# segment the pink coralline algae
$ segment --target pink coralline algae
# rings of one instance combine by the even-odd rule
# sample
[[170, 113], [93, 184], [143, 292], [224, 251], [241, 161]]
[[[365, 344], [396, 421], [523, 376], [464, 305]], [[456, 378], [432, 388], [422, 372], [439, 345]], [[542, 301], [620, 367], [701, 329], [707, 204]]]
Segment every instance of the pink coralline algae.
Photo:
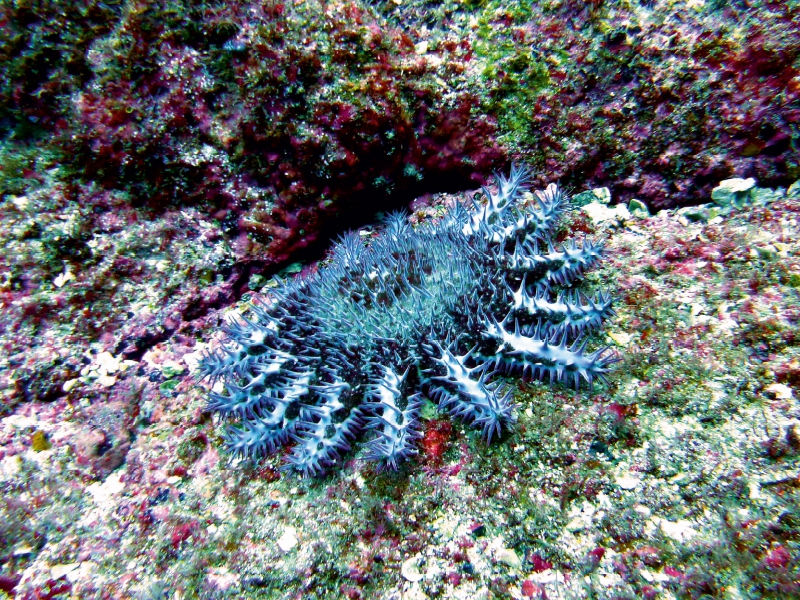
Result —
[[[787, 185], [798, 175], [797, 147], [800, 116], [800, 72], [797, 67], [800, 16], [793, 4], [766, 2], [756, 5], [710, 3], [679, 13], [666, 1], [627, 6], [610, 3], [487, 4], [432, 7], [411, 2], [365, 5], [359, 2], [169, 3], [133, 2], [128, 10], [91, 1], [86, 9], [32, 10], [26, 3], [0, 8], [0, 21], [10, 33], [0, 44], [0, 133], [22, 146], [32, 143], [71, 164], [68, 180], [126, 192], [131, 204], [156, 210], [193, 204], [221, 223], [245, 259], [280, 265], [365, 211], [372, 213], [428, 190], [467, 188], [510, 155], [525, 154], [536, 168], [536, 184], [558, 179], [569, 186], [610, 187], [621, 201], [636, 197], [653, 208], [700, 202], [715, 183], [730, 176], [755, 177], [764, 185]], [[16, 190], [43, 178], [35, 163], [14, 154], [16, 163], [5, 165], [2, 185]]]
[[489, 112], [498, 118], [500, 133], [514, 150], [532, 154], [541, 181], [555, 177], [578, 186], [613, 188], [614, 196], [626, 201], [635, 197], [655, 209], [702, 202], [717, 182], [732, 176], [755, 178], [764, 185], [790, 185], [800, 174], [797, 152], [800, 117], [800, 72], [796, 60], [800, 53], [800, 8], [789, 3], [708, 3], [677, 12], [673, 3], [656, 1], [623, 6], [619, 3], [535, 3], [531, 6], [504, 6], [488, 17], [486, 27], [478, 31], [484, 45], [477, 47], [492, 61], [494, 78], [486, 82]]
[[[187, 7], [186, 17], [169, 26], [157, 11], [131, 12], [122, 19], [115, 43], [97, 44], [92, 54], [93, 81], [74, 96], [69, 132], [61, 139], [86, 176], [106, 186], [125, 186], [134, 202], [156, 208], [177, 204], [198, 203], [223, 222], [231, 234], [247, 233], [251, 254], [259, 253], [268, 262], [281, 262], [314, 242], [323, 231], [331, 231], [333, 219], [356, 210], [381, 210], [380, 198], [417, 191], [422, 180], [434, 183], [446, 176], [464, 184], [472, 173], [486, 172], [502, 155], [493, 138], [493, 120], [479, 113], [477, 96], [468, 90], [444, 97], [446, 90], [430, 61], [417, 55], [409, 37], [397, 28], [383, 27], [370, 11], [356, 4], [337, 6], [310, 2], [301, 4], [266, 3], [256, 9], [225, 3], [201, 11]], [[206, 20], [203, 33], [193, 31], [193, 18]], [[468, 51], [455, 49], [453, 57]]]

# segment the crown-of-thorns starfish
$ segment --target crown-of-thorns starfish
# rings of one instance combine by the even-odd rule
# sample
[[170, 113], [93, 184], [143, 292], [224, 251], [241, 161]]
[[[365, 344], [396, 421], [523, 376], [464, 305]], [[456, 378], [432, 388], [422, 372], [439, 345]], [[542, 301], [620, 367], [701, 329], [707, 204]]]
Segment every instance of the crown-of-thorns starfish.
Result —
[[308, 475], [321, 474], [338, 463], [357, 438], [368, 435], [365, 457], [392, 469], [417, 451], [422, 396], [436, 400], [442, 409], [476, 427], [488, 441], [505, 433], [516, 420], [510, 389], [499, 380], [499, 374], [544, 379], [577, 387], [602, 380], [615, 359], [606, 348], [586, 353], [587, 336], [613, 314], [610, 294], [600, 293], [590, 299], [575, 289], [585, 271], [599, 262], [603, 247], [588, 240], [579, 245], [571, 240], [557, 248], [551, 237], [570, 204], [556, 185], [528, 195], [529, 170], [513, 166], [508, 177], [496, 174], [496, 190], [483, 187], [484, 201], [467, 210], [459, 205], [442, 220], [412, 227], [404, 214], [390, 215], [381, 234], [367, 242], [351, 232], [334, 245], [330, 262], [309, 277], [279, 284], [268, 303], [254, 305], [247, 316], [230, 319], [225, 328], [226, 340], [201, 361], [201, 374], [214, 384], [208, 407], [224, 420], [226, 448], [238, 456], [255, 458], [292, 443], [284, 468]]

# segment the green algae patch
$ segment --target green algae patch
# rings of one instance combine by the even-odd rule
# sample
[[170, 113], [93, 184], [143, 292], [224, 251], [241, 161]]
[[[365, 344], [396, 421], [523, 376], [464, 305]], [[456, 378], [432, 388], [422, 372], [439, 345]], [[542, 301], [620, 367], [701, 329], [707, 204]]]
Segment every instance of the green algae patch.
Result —
[[32, 449], [36, 452], [46, 451], [51, 449], [51, 444], [47, 438], [46, 434], [42, 430], [38, 430], [31, 436], [31, 441]]
[[[479, 22], [477, 47], [476, 54], [483, 62], [481, 77], [486, 94], [485, 110], [497, 118], [503, 137], [513, 141], [520, 141], [528, 137], [534, 125], [534, 104], [550, 84], [550, 73], [545, 56], [522, 34], [517, 33], [523, 30], [497, 26], [494, 22], [496, 11], [490, 8], [482, 12]], [[530, 10], [522, 4], [505, 13], [505, 17], [515, 23], [523, 23], [530, 15]]]
[[171, 379], [166, 381], [159, 386], [159, 390], [164, 394], [170, 393], [170, 392], [174, 391], [177, 386], [180, 382], [174, 379]]

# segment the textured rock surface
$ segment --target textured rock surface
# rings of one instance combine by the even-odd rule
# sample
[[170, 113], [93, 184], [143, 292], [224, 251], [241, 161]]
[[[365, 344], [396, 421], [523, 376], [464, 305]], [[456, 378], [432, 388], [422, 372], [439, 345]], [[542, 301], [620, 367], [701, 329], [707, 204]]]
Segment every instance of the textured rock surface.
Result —
[[[798, 186], [780, 191], [797, 178], [798, 12], [797, 2], [427, 2], [330, 3], [42, 2], [0, 2], [0, 441], [0, 593], [26, 599], [74, 597], [476, 597], [700, 597], [783, 598], [797, 596], [800, 353], [797, 339], [800, 268]], [[435, 220], [474, 194], [442, 195], [435, 190], [472, 189], [471, 174], [487, 175], [505, 154], [536, 166], [535, 187], [557, 180], [608, 209], [573, 213], [565, 226], [605, 244], [609, 259], [585, 277], [588, 288], [621, 290], [605, 339], [627, 359], [591, 396], [510, 379], [519, 422], [502, 444], [490, 444], [430, 403], [420, 406], [419, 453], [390, 474], [352, 453], [326, 480], [305, 482], [281, 474], [282, 455], [233, 468], [219, 451], [224, 441], [205, 409], [208, 393], [196, 385], [197, 365], [229, 311], [245, 314], [276, 285], [272, 275], [357, 206], [359, 218], [412, 195], [411, 222]], [[711, 191], [725, 180], [751, 178], [756, 187], [714, 203]], [[310, 275], [319, 265], [307, 256], [282, 273]], [[659, 206], [702, 205], [658, 213]], [[381, 229], [369, 226], [358, 233], [367, 239]]]
[[[208, 398], [194, 378], [206, 339], [220, 324], [213, 314], [196, 320], [191, 337], [184, 331], [157, 342], [131, 364], [113, 361], [75, 334], [83, 325], [37, 323], [47, 344], [24, 356], [29, 368], [88, 347], [89, 357], [64, 394], [48, 402], [32, 399], [9, 406], [0, 421], [0, 556], [0, 586], [22, 598], [83, 596], [298, 597], [314, 593], [323, 598], [417, 596], [460, 598], [494, 594], [584, 598], [604, 592], [622, 596], [693, 598], [698, 590], [738, 589], [743, 598], [783, 598], [797, 595], [800, 447], [798, 442], [800, 378], [797, 291], [800, 287], [800, 197], [780, 199], [720, 214], [710, 198], [694, 220], [674, 211], [595, 226], [581, 211], [573, 213], [567, 228], [586, 232], [606, 247], [607, 260], [586, 276], [587, 283], [619, 289], [618, 315], [606, 324], [608, 339], [626, 359], [591, 396], [534, 382], [517, 386], [518, 424], [503, 444], [489, 444], [430, 405], [421, 410], [420, 453], [394, 474], [356, 457], [324, 479], [303, 481], [280, 473], [281, 456], [268, 457], [257, 467], [220, 460], [221, 432], [204, 411]], [[415, 203], [414, 220], [434, 218], [457, 199], [441, 197]], [[91, 464], [128, 442], [124, 461], [108, 476], [105, 464]], [[4, 361], [4, 399], [16, 397], [15, 369]], [[158, 298], [164, 279], [140, 284], [142, 297]], [[6, 329], [2, 344], [22, 342]], [[252, 295], [235, 308], [247, 313]]]
[[116, 5], [90, 1], [82, 11], [60, 0], [35, 8], [28, 2], [0, 4], [0, 19], [8, 33], [0, 42], [0, 165], [0, 190], [19, 195], [59, 159], [71, 166], [62, 176], [73, 193], [78, 182], [126, 193], [126, 201], [156, 210], [191, 205], [220, 220], [226, 233], [243, 245], [245, 258], [280, 264], [332, 230], [332, 219], [348, 219], [350, 210], [373, 212], [431, 189], [466, 189], [475, 174], [486, 176], [506, 155], [522, 156], [537, 169], [537, 186], [553, 180], [577, 188], [611, 186], [618, 199], [637, 198], [655, 208], [703, 202], [719, 180], [754, 177], [764, 186], [787, 185], [798, 178], [798, 124], [800, 120], [800, 16], [795, 2], [605, 2], [389, 2], [371, 3], [267, 2], [257, 5], [234, 2], [149, 2], [133, 0]]

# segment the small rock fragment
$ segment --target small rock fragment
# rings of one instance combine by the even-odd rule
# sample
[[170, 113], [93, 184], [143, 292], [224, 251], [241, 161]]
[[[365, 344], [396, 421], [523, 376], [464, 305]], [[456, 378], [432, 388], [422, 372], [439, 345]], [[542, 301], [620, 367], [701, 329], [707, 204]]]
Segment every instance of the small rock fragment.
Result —
[[401, 567], [401, 573], [406, 580], [414, 583], [422, 580], [425, 575], [421, 572], [422, 556], [417, 554], [404, 561]]
[[496, 557], [498, 562], [506, 565], [510, 567], [518, 569], [522, 567], [521, 561], [513, 549], [502, 548], [497, 551]]
[[61, 288], [69, 282], [75, 279], [75, 275], [69, 270], [65, 270], [65, 272], [59, 275], [54, 279], [53, 284], [56, 288]]
[[690, 522], [686, 520], [679, 520], [674, 522], [655, 517], [652, 519], [667, 537], [679, 542], [684, 542], [696, 536], [698, 532], [692, 527]]
[[53, 565], [50, 570], [53, 579], [60, 579], [61, 577], [65, 577], [69, 578], [70, 575], [80, 567], [80, 563], [75, 563], [61, 564]]
[[648, 218], [650, 214], [646, 204], [639, 200], [634, 198], [630, 200], [628, 207], [629, 212], [634, 216], [638, 218]]
[[295, 527], [288, 526], [284, 529], [283, 533], [277, 541], [278, 547], [285, 553], [293, 549], [298, 543]]
[[721, 206], [740, 208], [747, 203], [750, 194], [750, 190], [757, 185], [755, 179], [751, 178], [744, 179], [738, 178], [732, 178], [721, 182], [717, 187], [712, 190], [711, 196], [714, 201]]
[[170, 379], [179, 375], [183, 374], [185, 367], [173, 360], [167, 360], [161, 365], [161, 369], [162, 373], [165, 378]]
[[621, 488], [625, 490], [632, 490], [636, 488], [639, 484], [639, 480], [633, 477], [629, 476], [621, 476], [616, 479], [616, 484]]
[[787, 400], [793, 398], [793, 392], [791, 388], [783, 384], [777, 383], [773, 383], [765, 388], [764, 391], [772, 397], [776, 399]]
[[602, 188], [597, 188], [592, 190], [592, 194], [597, 198], [597, 201], [603, 204], [609, 204], [611, 200], [611, 193], [608, 187], [604, 187]]
[[592, 221], [596, 225], [606, 224], [611, 225], [630, 219], [631, 215], [627, 208], [621, 204], [617, 205], [612, 208], [598, 202], [593, 202], [582, 207], [581, 211], [585, 213]]

